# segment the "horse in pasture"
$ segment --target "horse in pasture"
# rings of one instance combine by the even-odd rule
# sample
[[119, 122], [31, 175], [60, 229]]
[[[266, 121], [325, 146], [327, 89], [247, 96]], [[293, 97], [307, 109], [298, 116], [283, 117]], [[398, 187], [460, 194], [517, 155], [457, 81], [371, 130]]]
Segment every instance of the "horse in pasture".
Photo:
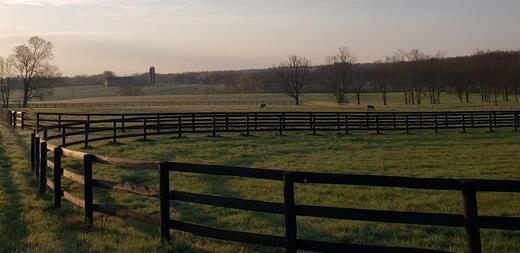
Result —
[[368, 105], [367, 108], [368, 111], [375, 111], [376, 110], [375, 106], [371, 105]]

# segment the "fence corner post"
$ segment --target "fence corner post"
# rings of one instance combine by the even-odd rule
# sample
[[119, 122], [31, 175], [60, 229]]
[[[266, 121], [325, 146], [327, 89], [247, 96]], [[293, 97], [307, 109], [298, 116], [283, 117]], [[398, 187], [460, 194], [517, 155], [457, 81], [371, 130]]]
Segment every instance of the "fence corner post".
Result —
[[54, 207], [57, 208], [61, 207], [61, 198], [62, 194], [61, 185], [61, 177], [63, 173], [61, 165], [61, 161], [62, 151], [60, 147], [56, 147], [54, 150], [54, 167], [53, 171], [54, 191]]
[[470, 181], [461, 180], [463, 198], [464, 206], [464, 223], [466, 234], [467, 240], [468, 252], [473, 253], [481, 253], [482, 251], [480, 234], [478, 220], [478, 212], [477, 205], [476, 190], [474, 184]]
[[170, 168], [169, 163], [165, 162], [160, 162], [159, 165], [160, 194], [160, 217], [161, 237], [163, 240], [170, 241], [170, 193], [169, 172]]
[[83, 158], [84, 187], [85, 217], [87, 223], [90, 228], [93, 224], [93, 193], [92, 174], [92, 170], [93, 156], [90, 154], [86, 154]]
[[34, 157], [35, 167], [34, 172], [37, 177], [39, 175], [40, 165], [39, 166], [40, 162], [40, 139], [39, 135], [36, 135], [35, 139], [34, 152]]
[[31, 134], [31, 145], [30, 149], [31, 163], [31, 171], [34, 171], [35, 169], [35, 141], [36, 135], [34, 131]]
[[285, 172], [283, 175], [284, 195], [284, 203], [285, 225], [285, 240], [286, 252], [291, 253], [295, 253], [297, 248], [296, 246], [297, 238], [296, 213], [295, 215], [294, 189], [294, 181], [293, 174], [289, 172]]
[[39, 193], [43, 194], [44, 193], [45, 193], [47, 181], [46, 175], [47, 161], [47, 144], [45, 141], [40, 143], [40, 163], [39, 182]]

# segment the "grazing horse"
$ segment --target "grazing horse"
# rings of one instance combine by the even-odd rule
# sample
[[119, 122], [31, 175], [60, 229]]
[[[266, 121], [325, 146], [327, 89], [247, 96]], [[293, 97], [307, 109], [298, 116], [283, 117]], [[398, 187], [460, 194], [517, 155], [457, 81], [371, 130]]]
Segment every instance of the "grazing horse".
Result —
[[374, 111], [377, 109], [372, 105], [368, 105], [367, 108], [368, 111]]
[[266, 108], [267, 105], [264, 103], [263, 102], [260, 106], [260, 109], [262, 109]]

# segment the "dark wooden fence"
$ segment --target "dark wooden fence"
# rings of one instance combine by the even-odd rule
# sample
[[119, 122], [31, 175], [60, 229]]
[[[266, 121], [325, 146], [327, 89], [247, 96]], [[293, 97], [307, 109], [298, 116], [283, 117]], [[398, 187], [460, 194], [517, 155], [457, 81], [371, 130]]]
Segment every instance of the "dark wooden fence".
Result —
[[[139, 107], [156, 107], [179, 106], [201, 106], [224, 105], [228, 106], [233, 105], [259, 105], [263, 104], [270, 105], [294, 105], [295, 101], [283, 100], [197, 100], [187, 100], [185, 101], [174, 101], [152, 102], [108, 102], [88, 103], [84, 102], [80, 103], [50, 103], [46, 102], [32, 103], [28, 103], [28, 108], [96, 108]], [[10, 106], [12, 108], [22, 108], [21, 103], [15, 103]]]
[[[76, 151], [47, 143], [40, 136], [33, 134], [31, 152], [33, 156], [31, 162], [32, 168], [39, 177], [40, 192], [44, 193], [46, 186], [53, 190], [55, 207], [60, 207], [62, 198], [84, 209], [86, 221], [92, 225], [94, 211], [118, 217], [160, 226], [162, 238], [168, 240], [170, 236], [170, 230], [176, 230], [210, 238], [278, 247], [285, 247], [288, 253], [300, 250], [327, 252], [333, 251], [338, 252], [440, 252], [434, 250], [397, 247], [369, 246], [298, 239], [296, 217], [300, 216], [391, 223], [455, 227], [465, 228], [467, 238], [467, 247], [469, 252], [481, 252], [480, 229], [520, 230], [520, 218], [512, 217], [478, 216], [477, 192], [513, 192], [520, 193], [520, 181], [506, 180], [485, 180], [420, 178], [297, 172], [278, 170], [243, 168], [237, 167], [152, 161], [140, 161], [102, 156]], [[463, 197], [464, 214], [449, 214], [371, 210], [303, 205], [295, 203], [294, 184], [323, 184], [392, 187], [446, 191], [460, 191]], [[218, 229], [171, 219], [171, 201], [179, 201], [221, 207], [285, 215], [285, 237]], [[170, 175], [172, 171], [184, 173], [192, 173], [219, 176], [230, 176], [279, 181], [283, 181], [283, 203], [277, 203], [215, 196], [170, 190]], [[147, 197], [158, 198], [160, 207], [160, 216], [151, 216], [129, 210], [114, 208], [93, 202], [93, 191], [95, 187], [111, 190], [115, 190]], [[153, 170], [158, 172], [159, 189], [152, 189], [140, 186], [100, 180], [91, 177], [95, 164], [107, 164], [129, 169]], [[62, 177], [85, 186], [83, 200], [62, 189]], [[83, 161], [83, 176], [64, 168], [61, 164], [62, 156]], [[54, 170], [52, 180], [47, 178], [47, 169]], [[53, 152], [53, 161], [47, 160], [47, 152]]]
[[378, 134], [387, 131], [399, 131], [408, 132], [418, 130], [427, 130], [437, 132], [444, 130], [459, 130], [464, 133], [471, 129], [486, 129], [491, 132], [501, 128], [508, 128], [518, 130], [520, 123], [520, 111], [475, 111], [473, 112], [246, 112], [212, 113], [154, 113], [98, 114], [60, 113], [36, 113], [29, 116], [25, 114], [25, 119], [16, 120], [44, 133], [48, 140], [61, 139], [63, 144], [68, 144], [67, 138], [77, 136], [83, 137], [83, 141], [76, 138], [71, 144], [84, 143], [87, 147], [89, 142], [101, 140], [111, 140], [116, 141], [120, 138], [133, 137], [142, 137], [146, 139], [150, 136], [157, 135], [172, 134], [180, 137], [186, 134], [203, 133], [215, 136], [221, 133], [240, 133], [247, 135], [257, 132], [274, 132], [281, 135], [291, 132], [307, 132], [315, 135], [321, 132], [334, 132], [348, 134], [355, 131], [370, 131]]
[[[53, 190], [55, 207], [60, 207], [62, 198], [84, 209], [86, 221], [91, 225], [96, 212], [159, 226], [162, 238], [168, 241], [171, 230], [183, 231], [203, 237], [286, 248], [287, 253], [302, 250], [328, 252], [440, 252], [435, 250], [379, 246], [360, 245], [299, 239], [297, 232], [297, 216], [389, 223], [452, 227], [461, 227], [466, 231], [468, 252], [481, 252], [481, 247], [480, 229], [520, 230], [520, 217], [482, 216], [478, 214], [477, 192], [509, 192], [520, 193], [520, 181], [509, 180], [445, 179], [299, 172], [171, 162], [142, 161], [103, 156], [76, 151], [65, 147], [71, 145], [103, 140], [114, 136], [90, 138], [89, 134], [112, 130], [137, 130], [141, 133], [114, 135], [118, 138], [141, 136], [145, 138], [153, 128], [155, 134], [160, 134], [172, 127], [175, 133], [196, 132], [203, 126], [201, 132], [208, 132], [208, 123], [201, 123], [202, 119], [209, 119], [210, 132], [215, 132], [216, 122], [225, 121], [220, 127], [230, 127], [225, 131], [245, 131], [243, 123], [237, 128], [236, 117], [241, 117], [242, 121], [255, 114], [231, 113], [225, 114], [159, 114], [154, 116], [133, 114], [125, 115], [126, 119], [92, 119], [93, 115], [85, 115], [88, 119], [79, 119], [75, 122], [61, 119], [60, 124], [40, 126], [40, 133], [34, 132], [31, 137], [31, 168], [39, 178], [40, 192], [44, 193], [48, 187]], [[320, 184], [407, 188], [420, 190], [459, 191], [463, 197], [464, 214], [451, 214], [373, 210], [304, 205], [295, 203], [295, 184]], [[439, 114], [414, 115], [406, 114], [391, 114], [390, 122], [382, 121], [374, 114], [357, 114], [361, 119], [357, 119], [351, 113], [340, 116], [353, 117], [352, 121], [347, 120], [347, 127], [335, 129], [343, 124], [329, 125], [336, 113], [295, 113], [291, 121], [301, 120], [311, 125], [300, 127], [303, 131], [346, 130], [378, 130], [365, 127], [375, 123], [379, 130], [398, 129], [393, 122], [400, 122], [397, 126], [408, 125], [407, 129], [452, 129], [462, 125], [468, 128], [484, 125], [483, 121], [493, 128], [502, 127], [517, 127], [517, 113], [494, 112], [490, 114], [473, 113], [472, 121], [465, 122], [466, 114], [449, 114], [442, 120]], [[285, 220], [285, 236], [278, 236], [219, 229], [172, 219], [171, 200], [213, 206], [283, 215]], [[171, 190], [169, 179], [172, 172], [203, 174], [214, 176], [230, 176], [283, 182], [283, 203], [278, 203], [216, 196]], [[121, 208], [113, 208], [93, 201], [93, 188], [103, 188], [158, 199], [161, 215], [152, 216]], [[101, 180], [91, 177], [96, 164], [107, 164], [123, 168], [157, 171], [160, 189], [152, 189], [145, 187]], [[297, 125], [287, 125], [287, 113], [266, 113], [261, 127], [270, 129], [274, 126], [276, 130], [299, 129]], [[79, 198], [64, 190], [61, 183], [63, 178], [83, 185], [84, 199]], [[83, 175], [78, 174], [64, 167], [61, 162], [63, 156], [82, 161]], [[49, 143], [50, 139], [60, 139], [80, 134], [85, 135], [80, 141], [65, 142], [60, 147]], [[53, 179], [47, 178], [47, 169], [54, 170]], [[112, 125], [105, 127], [90, 127], [91, 124]], [[254, 124], [250, 122], [244, 126], [255, 130]], [[47, 152], [53, 152], [53, 160], [47, 159]], [[39, 123], [52, 121], [43, 118], [41, 113]], [[57, 135], [49, 136], [49, 131], [55, 131]], [[325, 118], [329, 119], [328, 124], [321, 124]], [[400, 117], [405, 117], [405, 121], [396, 120]]]

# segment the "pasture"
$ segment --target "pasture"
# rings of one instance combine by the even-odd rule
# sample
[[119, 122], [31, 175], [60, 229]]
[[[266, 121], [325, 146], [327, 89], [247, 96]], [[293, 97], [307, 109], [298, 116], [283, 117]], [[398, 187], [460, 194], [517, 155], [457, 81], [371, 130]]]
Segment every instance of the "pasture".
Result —
[[[77, 99], [44, 102], [49, 104], [51, 108], [32, 108], [28, 111], [43, 112], [68, 112], [91, 113], [134, 112], [231, 112], [238, 111], [243, 112], [266, 111], [270, 112], [283, 111], [289, 112], [300, 111], [309, 112], [366, 111], [368, 104], [374, 105], [377, 111], [406, 111], [410, 112], [423, 111], [461, 111], [492, 110], [520, 110], [520, 102], [500, 102], [496, 104], [481, 103], [477, 94], [473, 94], [473, 103], [460, 103], [454, 95], [446, 93], [442, 104], [434, 105], [427, 104], [415, 105], [405, 105], [402, 100], [402, 93], [389, 93], [390, 102], [386, 106], [381, 103], [380, 95], [374, 93], [366, 94], [360, 105], [352, 102], [353, 96], [350, 104], [339, 105], [335, 103], [332, 94], [314, 93], [303, 95], [303, 105], [292, 105], [270, 104], [269, 101], [291, 102], [290, 98], [282, 94], [224, 94], [202, 95], [170, 95], [158, 96], [124, 97], [120, 96]], [[257, 103], [263, 101], [267, 104], [266, 108], [261, 109]], [[161, 105], [161, 103], [182, 103], [174, 106]], [[59, 108], [52, 108], [56, 102]], [[254, 101], [253, 105], [247, 104]], [[159, 103], [155, 107], [153, 103]], [[131, 104], [136, 103], [140, 105]]]
[[[362, 131], [344, 135], [322, 132], [317, 135], [290, 132], [283, 136], [272, 133], [258, 133], [250, 137], [221, 132], [217, 138], [204, 134], [188, 134], [181, 138], [170, 136], [151, 136], [146, 142], [140, 138], [121, 139], [118, 143], [93, 142], [88, 149], [77, 146], [71, 148], [98, 154], [135, 159], [167, 160], [181, 162], [277, 169], [296, 171], [443, 178], [499, 179], [520, 179], [515, 156], [520, 150], [520, 146], [517, 142], [518, 133], [507, 127], [491, 133], [483, 129], [472, 129], [463, 135], [459, 130], [443, 130], [438, 135], [430, 130], [416, 130], [409, 134], [402, 132], [385, 132], [379, 135]], [[94, 226], [91, 231], [83, 226], [81, 211], [69, 204], [56, 213], [52, 209], [51, 194], [47, 193], [42, 200], [38, 197], [36, 210], [31, 211], [34, 219], [18, 219], [25, 229], [11, 238], [21, 237], [20, 244], [10, 247], [48, 251], [80, 244], [83, 250], [106, 251], [139, 251], [248, 252], [283, 251], [273, 248], [210, 240], [174, 231], [171, 245], [160, 244], [158, 228], [96, 214]], [[298, 233], [300, 238], [361, 244], [427, 248], [461, 252], [465, 246], [463, 229], [428, 226], [401, 225], [314, 218], [298, 218]], [[420, 190], [353, 186], [299, 185], [295, 188], [297, 204], [378, 210], [407, 211], [459, 214], [463, 211], [460, 192]], [[284, 236], [283, 216], [185, 203], [173, 201], [172, 218], [218, 228]], [[273, 181], [183, 173], [172, 173], [170, 183], [172, 190], [264, 201], [282, 202], [282, 183]], [[478, 193], [479, 215], [519, 217], [520, 201], [517, 194]], [[157, 200], [104, 190], [95, 189], [94, 202], [118, 206], [152, 215], [160, 213]], [[93, 170], [94, 178], [158, 188], [158, 180], [155, 172], [125, 170], [107, 165], [96, 165]], [[514, 232], [481, 229], [484, 252], [516, 252], [520, 250], [519, 232]], [[29, 184], [33, 183], [21, 157], [16, 155], [16, 169], [2, 173], [12, 173], [17, 180], [10, 187], [25, 188], [24, 197], [32, 200]], [[16, 133], [3, 129], [5, 157], [15, 156], [14, 150], [24, 148], [27, 132]], [[35, 242], [29, 239], [40, 237], [30, 230], [36, 221], [46, 220], [51, 213], [54, 217], [51, 222], [37, 224], [39, 231], [46, 239]], [[63, 164], [81, 175], [82, 169], [80, 162], [65, 158]], [[64, 181], [64, 189], [81, 197], [83, 187]], [[73, 236], [63, 245], [57, 242], [64, 232]], [[24, 204], [31, 206], [31, 201], [27, 200], [12, 208], [25, 209]], [[4, 221], [6, 231], [10, 225]]]
[[[251, 138], [233, 134], [222, 134], [218, 137], [209, 137], [205, 135], [190, 135], [181, 139], [158, 136], [145, 142], [139, 139], [123, 139], [119, 144], [93, 143], [85, 152], [137, 159], [173, 160], [183, 162], [240, 166], [260, 168], [274, 168], [299, 171], [446, 178], [503, 179], [519, 179], [515, 156], [520, 147], [515, 140], [518, 135], [509, 128], [492, 133], [477, 129], [463, 135], [457, 131], [444, 131], [436, 135], [430, 131], [419, 131], [409, 134], [396, 132], [379, 135], [358, 132], [350, 135], [340, 135], [325, 133], [316, 136], [303, 133], [290, 133], [284, 137], [271, 134], [257, 134]], [[307, 218], [299, 218], [299, 234], [301, 238], [378, 245], [432, 248], [460, 252], [464, 247], [464, 233], [462, 229], [452, 229], [422, 226], [400, 225]], [[364, 187], [321, 186], [317, 187], [300, 186], [296, 188], [297, 203], [341, 207], [441, 213], [462, 213], [460, 193]], [[171, 178], [171, 185], [174, 190], [267, 201], [280, 202], [282, 195], [280, 183], [261, 180], [206, 176], [181, 173], [175, 173]], [[173, 217], [192, 222], [220, 228], [280, 235], [283, 231], [283, 216], [271, 215], [174, 202]], [[222, 242], [175, 233], [173, 248], [190, 246], [193, 251], [274, 251], [270, 248]], [[489, 194], [478, 194], [479, 214], [486, 215], [518, 216], [519, 198], [513, 194]], [[94, 169], [94, 178], [157, 187], [157, 174], [139, 171], [127, 171], [97, 164]], [[109, 203], [153, 215], [159, 211], [155, 200], [99, 190], [94, 193], [96, 203]], [[515, 252], [519, 250], [518, 232], [502, 232], [491, 230], [482, 230], [484, 252]], [[96, 216], [95, 230], [103, 235], [104, 226], [115, 226], [119, 223], [127, 223], [113, 218]], [[152, 227], [132, 223], [132, 229], [142, 230], [147, 235], [158, 236]], [[140, 245], [140, 249], [157, 250], [157, 239]], [[82, 187], [66, 183], [65, 188], [80, 196]], [[96, 242], [95, 248], [109, 247], [110, 239], [104, 238]], [[75, 161], [65, 161], [66, 166], [81, 172], [80, 164]]]
[[[53, 93], [42, 100], [34, 100], [33, 103], [54, 103], [70, 105], [80, 103], [90, 103], [94, 104], [135, 102], [139, 103], [156, 102], [196, 102], [219, 101], [242, 102], [253, 101], [292, 101], [290, 97], [280, 93], [228, 93], [223, 85], [179, 84], [170, 85], [162, 84], [142, 87], [146, 96], [118, 96], [119, 88], [115, 87], [107, 88], [101, 85], [65, 86], [58, 86], [53, 89]], [[390, 92], [388, 96], [388, 105], [383, 105], [380, 93], [361, 93], [361, 105], [357, 105], [357, 99], [354, 93], [347, 94], [348, 105], [337, 105], [333, 95], [328, 93], [306, 93], [302, 94], [303, 105], [298, 107], [286, 106], [268, 105], [267, 110], [276, 111], [291, 111], [295, 110], [310, 111], [366, 110], [366, 104], [374, 105], [378, 111], [434, 111], [457, 110], [507, 110], [513, 108], [520, 109], [520, 102], [511, 98], [510, 102], [499, 102], [495, 104], [484, 103], [480, 102], [480, 95], [475, 93], [470, 96], [471, 103], [460, 103], [455, 94], [443, 92], [441, 96], [441, 104], [433, 105], [429, 104], [427, 96], [423, 95], [423, 103], [419, 105], [405, 105], [402, 92]], [[165, 111], [215, 111], [238, 110], [245, 111], [258, 110], [257, 106], [250, 107], [246, 106], [189, 106], [170, 106]], [[154, 111], [162, 108], [154, 107], [150, 109], [142, 106], [137, 110], [146, 111]], [[20, 96], [20, 90], [16, 90], [12, 96], [15, 103]], [[90, 109], [97, 112], [98, 108], [94, 108]], [[82, 110], [77, 108], [73, 110]]]
[[[245, 137], [234, 135], [224, 135], [220, 137], [192, 136], [180, 139], [167, 139], [159, 138], [146, 142], [125, 141], [117, 145], [94, 145], [92, 149], [105, 155], [143, 159], [172, 160], [182, 162], [239, 166], [259, 168], [273, 168], [299, 171], [444, 178], [520, 179], [515, 154], [520, 151], [520, 147], [515, 140], [518, 134], [507, 131], [497, 133], [475, 132], [468, 134], [449, 132], [438, 134], [423, 132], [408, 135], [399, 133], [378, 135], [360, 133], [347, 136], [328, 134], [316, 136], [292, 133], [286, 136], [273, 136], [269, 134], [260, 134], [254, 137]], [[461, 252], [464, 246], [464, 230], [408, 225], [393, 225], [309, 218], [298, 218], [300, 238], [367, 244], [430, 248]], [[460, 192], [415, 191], [411, 190], [365, 187], [319, 186], [301, 186], [296, 189], [297, 203], [341, 207], [441, 213], [462, 213]], [[283, 216], [270, 215], [174, 202], [173, 216], [187, 221], [219, 228], [279, 235], [283, 234]], [[282, 187], [280, 183], [259, 180], [184, 174], [180, 173], [172, 176], [171, 187], [176, 190], [215, 195], [276, 202], [282, 202]], [[518, 216], [520, 203], [519, 195], [485, 193], [478, 196], [480, 214], [491, 215]], [[520, 248], [519, 233], [483, 230], [484, 252], [517, 252]], [[95, 177], [110, 179], [154, 187], [157, 183], [156, 175], [131, 172], [123, 172], [108, 168], [95, 169]], [[102, 203], [114, 203], [151, 214], [158, 213], [157, 206], [147, 200], [121, 194], [109, 194], [98, 201]], [[227, 251], [229, 243], [218, 243], [192, 238], [194, 245]], [[271, 250], [255, 247], [246, 249], [254, 251]], [[105, 196], [101, 193], [96, 196]]]

